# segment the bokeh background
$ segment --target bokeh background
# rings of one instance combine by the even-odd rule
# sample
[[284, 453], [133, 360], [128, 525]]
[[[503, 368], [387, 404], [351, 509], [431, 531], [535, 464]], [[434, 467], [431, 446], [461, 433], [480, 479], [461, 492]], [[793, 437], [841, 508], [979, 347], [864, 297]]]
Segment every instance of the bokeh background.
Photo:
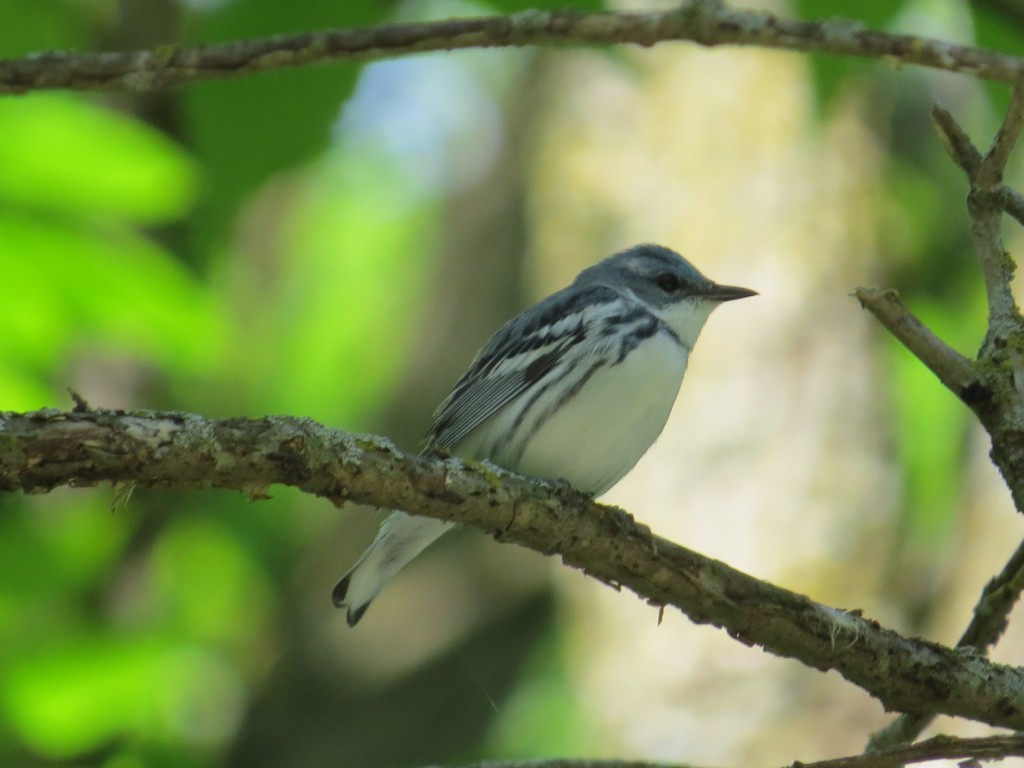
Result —
[[[0, 410], [70, 407], [69, 386], [97, 407], [176, 409], [217, 417], [290, 413], [349, 430], [383, 433], [412, 450], [437, 404], [480, 345], [504, 320], [606, 254], [640, 241], [659, 242], [683, 252], [715, 280], [758, 288], [761, 297], [724, 307], [709, 320], [666, 433], [632, 474], [607, 496], [669, 538], [828, 604], [857, 609], [901, 631], [954, 643], [980, 591], [1024, 533], [970, 414], [849, 298], [855, 285], [896, 286], [909, 305], [958, 349], [972, 355], [984, 333], [984, 300], [963, 213], [966, 184], [931, 132], [927, 111], [936, 97], [986, 146], [1007, 100], [1006, 89], [916, 69], [786, 53], [667, 44], [641, 48], [475, 51], [273, 73], [147, 95], [50, 93], [0, 98]], [[62, 490], [40, 497], [0, 496], [0, 766], [253, 766], [395, 768], [503, 757], [638, 757], [712, 765], [770, 765], [857, 752], [887, 717], [875, 701], [840, 679], [735, 643], [723, 633], [648, 606], [544, 558], [465, 530], [442, 541], [404, 572], [353, 631], [330, 603], [330, 587], [369, 541], [383, 512], [349, 509], [274, 487], [271, 500], [252, 503], [239, 494]], [[419, 0], [0, 0], [0, 55], [198, 43], [316, 28], [556, 7], [558, 2]], [[793, 0], [759, 6], [811, 19], [846, 11], [870, 25], [1024, 53], [1024, 3], [932, 0], [845, 4]], [[1019, 621], [994, 657], [1024, 663]], [[983, 734], [986, 729], [941, 719], [932, 731]], [[1021, 253], [1020, 233], [1007, 227], [1009, 249]], [[595, 0], [574, 0], [578, 10], [604, 7]]]

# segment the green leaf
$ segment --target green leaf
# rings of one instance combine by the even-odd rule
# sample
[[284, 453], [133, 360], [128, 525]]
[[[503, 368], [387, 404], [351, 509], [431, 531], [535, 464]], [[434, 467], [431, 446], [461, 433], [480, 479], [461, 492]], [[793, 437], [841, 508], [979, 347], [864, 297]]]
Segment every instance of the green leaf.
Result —
[[0, 704], [15, 733], [32, 749], [52, 759], [68, 758], [141, 731], [150, 735], [162, 735], [186, 742], [216, 744], [231, 734], [237, 725], [243, 699], [242, 685], [234, 670], [215, 654], [194, 646], [175, 646], [148, 637], [91, 636], [31, 654], [14, 662], [0, 677]]
[[226, 528], [212, 519], [182, 517], [162, 531], [151, 560], [153, 593], [146, 600], [160, 616], [160, 621], [170, 634], [193, 641], [243, 646], [256, 636], [266, 619], [272, 593], [269, 581], [249, 550]]
[[0, 28], [0, 57], [15, 57], [37, 51], [63, 49], [82, 49], [90, 45], [90, 38], [97, 18], [102, 12], [92, 0], [3, 0]]
[[[330, 145], [332, 129], [342, 105], [352, 92], [362, 67], [361, 63], [337, 63], [321, 66], [267, 72], [237, 80], [198, 83], [181, 94], [190, 137], [208, 174], [195, 229], [201, 250], [214, 246], [237, 212], [241, 202], [275, 173], [302, 164], [323, 152]], [[193, 14], [187, 25], [190, 42], [211, 42], [345, 26], [360, 26], [388, 19], [394, 2], [360, 2], [326, 3], [315, 0], [249, 0], [219, 4], [215, 11]]]
[[[400, 160], [366, 148], [340, 149], [309, 174], [292, 210], [275, 231], [282, 240], [271, 249], [288, 257], [272, 267], [273, 281], [232, 281], [242, 292], [233, 299], [242, 309], [241, 334], [230, 346], [224, 365], [238, 386], [257, 386], [250, 408], [286, 412], [302, 411], [322, 420], [352, 427], [365, 422], [401, 373], [410, 353], [411, 329], [422, 287], [432, 263], [436, 200], [413, 188]], [[248, 254], [240, 253], [241, 270], [246, 270]]]
[[[227, 332], [219, 303], [172, 256], [144, 238], [117, 227], [91, 228], [28, 216], [0, 208], [0, 261], [5, 289], [0, 306], [0, 371], [6, 366], [37, 371], [41, 375], [53, 374], [66, 364], [67, 356], [74, 350], [106, 351], [118, 356], [137, 355], [184, 372], [200, 373], [212, 367], [219, 359]], [[11, 399], [11, 393], [0, 390], [0, 401], [7, 407], [22, 407]]]
[[37, 94], [15, 99], [0, 99], [0, 199], [40, 208], [89, 215], [111, 215], [147, 223], [164, 222], [180, 216], [192, 202], [196, 189], [195, 169], [185, 153], [157, 131], [122, 114], [100, 108], [79, 97], [62, 94]]

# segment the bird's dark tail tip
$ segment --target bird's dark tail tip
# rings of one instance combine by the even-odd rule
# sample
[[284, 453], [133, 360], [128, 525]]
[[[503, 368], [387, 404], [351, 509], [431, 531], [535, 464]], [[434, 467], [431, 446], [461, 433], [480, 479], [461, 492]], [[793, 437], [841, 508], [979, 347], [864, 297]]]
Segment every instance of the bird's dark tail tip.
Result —
[[349, 627], [353, 627], [357, 624], [364, 614], [369, 606], [369, 603], [359, 606], [348, 606], [345, 601], [349, 587], [350, 575], [346, 574], [335, 586], [332, 591], [332, 602], [336, 608], [347, 608], [346, 620]]
[[346, 620], [349, 627], [353, 627], [357, 624], [364, 614], [369, 606], [369, 603], [355, 608], [349, 608], [347, 612]]
[[346, 575], [339, 580], [332, 590], [332, 599], [333, 605], [337, 608], [345, 607], [345, 599], [349, 588], [350, 576]]

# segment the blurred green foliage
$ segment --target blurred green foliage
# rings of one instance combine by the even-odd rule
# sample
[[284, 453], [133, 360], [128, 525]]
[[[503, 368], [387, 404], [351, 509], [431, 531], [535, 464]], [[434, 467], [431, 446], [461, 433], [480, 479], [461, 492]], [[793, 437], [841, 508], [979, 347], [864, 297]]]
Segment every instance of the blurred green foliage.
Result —
[[[132, 120], [70, 96], [42, 94], [0, 103], [0, 254], [8, 286], [23, 286], [21, 291], [8, 290], [0, 309], [0, 322], [6, 330], [0, 349], [0, 374], [6, 406], [16, 409], [36, 408], [53, 402], [50, 382], [61, 372], [74, 346], [87, 341], [171, 367], [192, 370], [209, 366], [216, 358], [225, 333], [214, 298], [172, 257], [139, 233], [134, 225], [162, 222], [181, 215], [195, 196], [195, 168], [185, 153], [164, 137]], [[154, 297], [152, 285], [162, 286]]]
[[[123, 99], [47, 93], [0, 100], [0, 409], [20, 410], [67, 405], [67, 384], [83, 382], [100, 407], [178, 407], [214, 416], [290, 412], [353, 428], [368, 428], [402, 374], [444, 219], [443, 191], [414, 188], [398, 158], [381, 145], [355, 143], [337, 126], [363, 68], [349, 64], [208, 83], [155, 97], [177, 119], [159, 128], [138, 117]], [[328, 535], [334, 521], [286, 491], [254, 512], [235, 496], [139, 494], [126, 506], [108, 491], [0, 498], [0, 765], [210, 766], [231, 763], [231, 753], [253, 756], [262, 742], [242, 723], [261, 686], [275, 684], [270, 668], [304, 653], [291, 631], [299, 609], [291, 583], [295, 552]], [[945, 159], [892, 153], [893, 205], [901, 213], [901, 251], [910, 301], [926, 321], [966, 352], [980, 339], [984, 305], [976, 290], [960, 291], [961, 272], [913, 271], [923, 256], [963, 265], [966, 246], [944, 228], [962, 190], [937, 192], [932, 182]], [[967, 413], [900, 349], [890, 357], [900, 459], [907, 479], [906, 523], [910, 540], [948, 536], [961, 477]], [[460, 756], [567, 753], [589, 738], [576, 716], [559, 634], [549, 633], [504, 653], [484, 691], [509, 694], [503, 719], [484, 717]], [[410, 10], [386, 2], [236, 1], [177, 6], [184, 42], [222, 40], [326, 26], [374, 23]], [[50, 48], [98, 48], [115, 33], [130, 41], [113, 2], [3, 0], [0, 55]], [[869, 87], [874, 65], [815, 58], [817, 89], [824, 110], [841, 88]], [[364, 715], [367, 701], [346, 690], [335, 700], [317, 699], [313, 680], [288, 701], [310, 700], [293, 722], [326, 718]], [[860, 3], [855, 10], [872, 27], [887, 28], [925, 3]], [[978, 5], [972, 15], [982, 39], [1007, 50], [1022, 38]], [[488, 648], [523, 624], [546, 627], [550, 616], [541, 608], [480, 634]], [[834, 12], [834, 4], [805, 0], [793, 4], [807, 19]], [[431, 12], [482, 12], [487, 8], [438, 3]], [[332, 743], [317, 764], [327, 764], [341, 746]], [[520, 2], [497, 2], [499, 11], [520, 9]], [[902, 100], [893, 93], [893, 123]], [[580, 11], [599, 3], [574, 2]], [[560, 7], [552, 0], [529, 7]]]

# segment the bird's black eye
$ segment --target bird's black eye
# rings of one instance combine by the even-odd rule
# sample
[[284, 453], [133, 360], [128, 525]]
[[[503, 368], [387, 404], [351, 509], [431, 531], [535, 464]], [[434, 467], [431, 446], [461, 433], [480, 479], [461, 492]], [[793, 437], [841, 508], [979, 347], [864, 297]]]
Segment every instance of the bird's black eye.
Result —
[[676, 293], [685, 287], [686, 283], [675, 274], [666, 272], [656, 276], [655, 281], [660, 288], [667, 293]]

